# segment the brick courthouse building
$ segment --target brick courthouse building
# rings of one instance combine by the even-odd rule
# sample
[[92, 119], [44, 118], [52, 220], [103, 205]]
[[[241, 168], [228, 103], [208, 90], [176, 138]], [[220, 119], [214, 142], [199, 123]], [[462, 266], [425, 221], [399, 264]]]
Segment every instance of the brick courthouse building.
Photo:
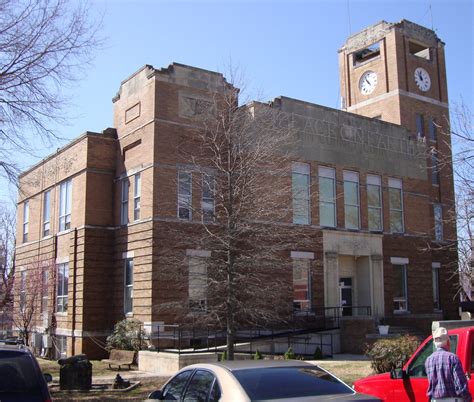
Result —
[[[405, 319], [413, 324], [439, 318], [457, 318], [457, 303], [454, 299], [457, 281], [451, 274], [457, 254], [442, 247], [455, 237], [455, 225], [446, 219], [454, 204], [452, 165], [439, 162], [450, 156], [450, 138], [447, 134], [448, 104], [444, 46], [433, 31], [404, 20], [397, 24], [380, 22], [349, 38], [339, 51], [340, 77], [343, 111], [284, 97], [276, 98], [266, 106], [290, 115], [301, 144], [296, 159], [288, 169], [295, 186], [308, 196], [302, 200], [288, 199], [289, 205], [304, 204], [287, 224], [297, 229], [303, 225], [313, 233], [314, 243], [301, 249], [297, 247], [286, 252], [289, 268], [298, 266], [298, 275], [293, 275], [294, 299], [286, 301], [297, 313], [336, 308], [348, 320], [385, 317], [395, 323]], [[175, 324], [173, 314], [161, 315], [156, 308], [165, 290], [159, 267], [160, 242], [170, 226], [189, 237], [196, 219], [183, 203], [184, 199], [195, 207], [213, 205], [213, 198], [193, 188], [197, 175], [178, 162], [179, 139], [199, 125], [200, 107], [229, 85], [221, 74], [175, 63], [161, 70], [147, 65], [122, 82], [114, 103], [114, 127], [100, 133], [86, 132], [21, 175], [18, 208], [17, 247], [17, 304], [31, 281], [43, 281], [35, 325], [39, 334], [47, 330], [60, 353], [98, 355], [97, 339], [103, 340], [115, 323], [125, 316], [138, 319], [154, 331], [158, 324]], [[208, 258], [210, 251], [189, 247], [182, 250], [184, 260], [191, 267], [196, 258]], [[198, 292], [183, 297], [206, 304]], [[34, 266], [42, 268], [39, 276], [31, 273]]]

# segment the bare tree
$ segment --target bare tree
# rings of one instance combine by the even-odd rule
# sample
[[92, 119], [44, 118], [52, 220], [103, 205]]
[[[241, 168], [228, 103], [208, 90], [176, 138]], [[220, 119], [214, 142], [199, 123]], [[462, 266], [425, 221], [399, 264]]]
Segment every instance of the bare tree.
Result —
[[19, 151], [31, 151], [32, 138], [24, 133], [30, 132], [45, 141], [57, 137], [49, 127], [51, 122], [64, 122], [63, 109], [67, 101], [62, 91], [65, 85], [71, 84], [91, 59], [93, 53], [101, 44], [98, 34], [100, 23], [92, 22], [89, 17], [89, 5], [83, 1], [75, 2], [68, 0], [0, 0], [0, 174], [14, 182], [18, 169], [13, 155]]
[[473, 114], [465, 104], [462, 102], [455, 105], [452, 114], [451, 132], [453, 139], [453, 158], [454, 174], [456, 193], [456, 212], [452, 214], [451, 218], [456, 220], [457, 228], [457, 246], [459, 257], [459, 269], [461, 276], [461, 288], [464, 286], [468, 294], [471, 287], [473, 274], [472, 269], [472, 263], [474, 259], [473, 249], [474, 245], [474, 137]]
[[[193, 219], [195, 229], [179, 227], [173, 236], [180, 236], [179, 248], [207, 250], [208, 254], [188, 255], [185, 264], [179, 252], [175, 252], [176, 261], [172, 262], [169, 248], [160, 257], [162, 266], [169, 266], [170, 276], [174, 275], [174, 288], [182, 284], [180, 295], [189, 298], [185, 306], [178, 299], [162, 306], [177, 312], [181, 311], [184, 318], [195, 323], [217, 323], [226, 330], [228, 359], [234, 359], [234, 341], [237, 329], [251, 326], [263, 328], [286, 322], [292, 318], [293, 272], [288, 250], [295, 250], [295, 243], [304, 248], [305, 235], [292, 224], [292, 188], [291, 163], [297, 137], [289, 116], [268, 104], [253, 102], [240, 107], [237, 102], [237, 90], [229, 84], [211, 102], [200, 101], [194, 106], [198, 109], [202, 125], [181, 141], [182, 162], [178, 175], [178, 216], [183, 219]], [[190, 193], [191, 183], [201, 200], [198, 207], [193, 207]], [[194, 230], [194, 235], [182, 236], [182, 230]], [[167, 236], [174, 231], [170, 227]]]
[[0, 205], [0, 273], [1, 277], [0, 284], [0, 311], [8, 310], [11, 306], [13, 302], [13, 288], [15, 269], [15, 242], [16, 244], [15, 232], [16, 218], [14, 210]]
[[[15, 328], [18, 332], [21, 339], [23, 339], [26, 345], [30, 346], [30, 335], [35, 326], [41, 323], [40, 319], [43, 312], [47, 314], [48, 305], [43, 305], [45, 296], [48, 297], [50, 289], [47, 280], [52, 265], [52, 261], [42, 261], [34, 259], [22, 270], [17, 272], [15, 286], [15, 299], [13, 311], [13, 323]], [[45, 272], [48, 272], [45, 277]]]

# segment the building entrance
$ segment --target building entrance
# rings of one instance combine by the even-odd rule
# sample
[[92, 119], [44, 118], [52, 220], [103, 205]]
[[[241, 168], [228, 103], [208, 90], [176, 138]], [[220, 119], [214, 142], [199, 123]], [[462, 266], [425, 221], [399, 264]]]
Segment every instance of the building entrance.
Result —
[[342, 316], [353, 316], [352, 308], [353, 304], [353, 299], [352, 278], [348, 277], [340, 278], [339, 287], [340, 285], [340, 300], [341, 312]]

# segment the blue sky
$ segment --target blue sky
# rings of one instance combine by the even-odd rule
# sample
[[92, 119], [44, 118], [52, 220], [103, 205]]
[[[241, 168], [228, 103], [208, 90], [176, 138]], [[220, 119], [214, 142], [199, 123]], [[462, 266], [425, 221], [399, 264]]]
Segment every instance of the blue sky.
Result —
[[[116, 94], [121, 81], [145, 64], [160, 68], [176, 62], [211, 70], [224, 72], [230, 61], [243, 72], [250, 94], [258, 94], [259, 100], [267, 100], [282, 95], [335, 108], [339, 107], [339, 84], [337, 51], [344, 43], [348, 35], [382, 20], [397, 22], [404, 18], [433, 29], [446, 45], [449, 99], [451, 104], [462, 99], [474, 113], [474, 12], [472, 0], [396, 0], [239, 0], [90, 0], [92, 14], [103, 15], [104, 26], [103, 34], [107, 39], [105, 48], [99, 53], [83, 78], [72, 88], [67, 90], [74, 104], [67, 112], [72, 118], [68, 126], [56, 127], [58, 135], [67, 139], [75, 138], [85, 131], [100, 131], [112, 125], [112, 97]], [[64, 143], [39, 146], [35, 156], [17, 156], [22, 167], [27, 168]], [[7, 202], [13, 190], [0, 180], [0, 202]]]

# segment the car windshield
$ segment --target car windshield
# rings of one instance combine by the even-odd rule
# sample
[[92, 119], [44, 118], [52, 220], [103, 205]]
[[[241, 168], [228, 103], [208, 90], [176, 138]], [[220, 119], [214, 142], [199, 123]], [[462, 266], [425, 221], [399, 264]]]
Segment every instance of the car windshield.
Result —
[[11, 351], [2, 351], [0, 354], [0, 401], [2, 398], [1, 394], [8, 393], [29, 392], [36, 389], [40, 389], [38, 381], [38, 375], [31, 359], [28, 355]]
[[252, 400], [261, 400], [287, 398], [293, 398], [334, 394], [354, 394], [353, 390], [343, 383], [323, 370], [315, 366], [316, 367], [285, 367], [244, 369], [233, 371], [233, 373]]

